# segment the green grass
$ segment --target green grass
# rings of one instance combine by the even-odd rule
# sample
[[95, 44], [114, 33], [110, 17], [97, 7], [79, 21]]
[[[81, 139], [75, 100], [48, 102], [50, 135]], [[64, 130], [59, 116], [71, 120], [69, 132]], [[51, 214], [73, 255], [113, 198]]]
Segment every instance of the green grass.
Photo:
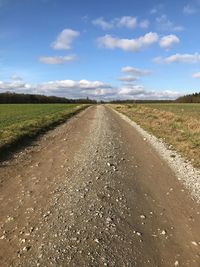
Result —
[[193, 165], [200, 168], [200, 104], [126, 104], [122, 105], [112, 105], [113, 108], [126, 115], [131, 119], [137, 123], [146, 130], [159, 138], [161, 138], [175, 149], [180, 153], [187, 158], [192, 161]]
[[12, 145], [20, 140], [25, 137], [29, 137], [37, 135], [40, 132], [46, 130], [50, 127], [56, 124], [60, 123], [64, 121], [69, 117], [81, 110], [87, 107], [86, 105], [66, 104], [1, 104], [0, 107], [0, 150], [8, 145]]

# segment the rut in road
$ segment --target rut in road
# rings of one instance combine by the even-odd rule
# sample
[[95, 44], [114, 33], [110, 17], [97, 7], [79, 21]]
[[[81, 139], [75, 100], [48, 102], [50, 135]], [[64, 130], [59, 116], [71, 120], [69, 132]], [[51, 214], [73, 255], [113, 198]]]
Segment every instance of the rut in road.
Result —
[[[4, 192], [4, 199], [9, 196], [10, 203], [14, 204], [14, 209], [9, 209], [6, 203], [2, 204], [4, 218], [1, 228], [5, 237], [0, 240], [4, 248], [3, 252], [0, 257], [3, 266], [146, 266], [200, 266], [200, 248], [199, 244], [200, 232], [199, 205], [191, 199], [190, 194], [180, 183], [170, 169], [149, 144], [132, 127], [109, 108], [102, 106], [96, 106], [88, 109], [74, 119], [54, 131], [39, 141], [40, 150], [30, 150], [18, 160], [9, 162], [1, 169], [1, 174], [7, 175], [7, 180], [2, 183], [1, 191]], [[12, 167], [17, 172], [16, 176], [20, 181], [20, 186], [29, 191], [29, 197], [25, 192], [21, 199], [17, 189], [8, 194], [13, 177]], [[27, 213], [24, 204], [28, 210], [32, 207], [33, 211]], [[31, 193], [29, 187], [31, 183]]]

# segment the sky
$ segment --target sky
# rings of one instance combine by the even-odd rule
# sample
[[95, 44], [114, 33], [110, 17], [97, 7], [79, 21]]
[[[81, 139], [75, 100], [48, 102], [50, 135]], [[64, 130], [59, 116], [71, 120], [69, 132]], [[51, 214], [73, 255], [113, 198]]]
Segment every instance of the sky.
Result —
[[7, 0], [0, 0], [0, 92], [9, 91], [19, 93], [32, 93], [61, 96], [69, 98], [83, 98], [88, 97], [99, 100], [126, 99], [174, 99], [185, 94], [199, 92], [200, 84], [200, 0], [168, 0], [164, 1], [142, 0], [138, 1], [130, 0]]

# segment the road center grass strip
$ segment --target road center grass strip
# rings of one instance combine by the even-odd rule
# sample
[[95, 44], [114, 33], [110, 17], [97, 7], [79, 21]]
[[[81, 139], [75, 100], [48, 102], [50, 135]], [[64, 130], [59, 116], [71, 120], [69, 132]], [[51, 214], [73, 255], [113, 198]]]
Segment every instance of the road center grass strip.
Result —
[[4, 104], [0, 105], [0, 152], [3, 153], [3, 151], [9, 147], [13, 146], [23, 141], [24, 138], [28, 138], [36, 136], [40, 133], [45, 131], [65, 121], [70, 117], [74, 115], [84, 109], [88, 107], [88, 105], [66, 104]]
[[134, 104], [126, 104], [122, 105], [112, 105], [110, 106], [123, 114], [127, 116], [138, 124], [147, 131], [160, 138], [173, 149], [177, 151], [183, 156], [188, 159], [192, 162], [193, 166], [200, 168], [200, 104]]

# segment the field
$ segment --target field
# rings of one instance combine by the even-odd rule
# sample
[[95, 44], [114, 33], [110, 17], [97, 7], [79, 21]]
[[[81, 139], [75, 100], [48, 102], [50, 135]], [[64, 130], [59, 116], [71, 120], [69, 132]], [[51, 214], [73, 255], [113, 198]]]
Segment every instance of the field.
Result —
[[4, 104], [0, 105], [0, 150], [19, 141], [24, 137], [33, 136], [46, 129], [65, 120], [72, 115], [77, 112], [86, 107], [86, 105], [64, 104]]
[[125, 104], [123, 105], [112, 105], [116, 110], [126, 115], [131, 119], [137, 123], [142, 127], [149, 132], [162, 139], [169, 145], [191, 161], [195, 167], [200, 167], [200, 104]]

